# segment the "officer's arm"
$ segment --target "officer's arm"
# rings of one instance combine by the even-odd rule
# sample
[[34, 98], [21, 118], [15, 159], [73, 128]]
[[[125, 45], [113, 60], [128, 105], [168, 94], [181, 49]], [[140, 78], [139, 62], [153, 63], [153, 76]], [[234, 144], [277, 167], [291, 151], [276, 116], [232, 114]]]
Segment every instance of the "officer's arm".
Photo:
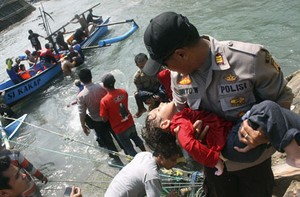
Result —
[[255, 72], [255, 93], [258, 98], [262, 100], [271, 100], [275, 102], [284, 107], [289, 109], [293, 99], [293, 94], [291, 89], [287, 86], [287, 82], [284, 77], [279, 65], [270, 54], [267, 50], [261, 50], [257, 56], [256, 66], [254, 66]]
[[[262, 101], [265, 100], [271, 100], [278, 103], [281, 106], [289, 109], [293, 99], [293, 94], [291, 89], [287, 86], [287, 82], [284, 77], [279, 65], [275, 61], [269, 53], [269, 52], [265, 50], [261, 50], [257, 55], [256, 64], [254, 67], [255, 71], [255, 82], [254, 80], [255, 88], [255, 94], [258, 99]], [[243, 148], [236, 147], [236, 150], [240, 152], [246, 152], [258, 146], [258, 145], [268, 143], [268, 139], [263, 133], [258, 130], [253, 130], [248, 124], [246, 119], [241, 126], [239, 132], [239, 138], [241, 142], [242, 142], [248, 145]]]

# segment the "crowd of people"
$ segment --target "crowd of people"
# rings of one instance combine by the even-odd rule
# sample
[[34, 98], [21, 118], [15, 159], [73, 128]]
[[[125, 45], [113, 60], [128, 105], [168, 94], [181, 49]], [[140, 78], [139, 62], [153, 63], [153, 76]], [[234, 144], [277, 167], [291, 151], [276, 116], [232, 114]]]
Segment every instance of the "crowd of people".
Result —
[[[93, 82], [91, 70], [86, 68], [81, 69], [78, 73], [80, 91], [75, 102], [78, 106], [81, 127], [85, 135], [89, 135], [93, 128], [99, 146], [108, 150], [109, 160], [108, 165], [122, 168], [111, 182], [105, 194], [106, 197], [129, 196], [161, 196], [162, 186], [159, 172], [160, 168], [170, 169], [176, 166], [178, 158], [182, 155], [189, 157], [204, 166], [206, 197], [217, 197], [237, 196], [246, 197], [271, 197], [274, 184], [274, 179], [271, 167], [271, 156], [276, 150], [287, 154], [286, 162], [291, 166], [300, 168], [300, 116], [289, 110], [293, 98], [293, 94], [287, 83], [279, 66], [269, 52], [261, 45], [237, 41], [219, 41], [210, 36], [200, 36], [196, 27], [183, 15], [173, 12], [164, 12], [153, 18], [148, 25], [144, 34], [144, 43], [150, 57], [141, 52], [133, 58], [138, 69], [134, 76], [135, 91], [134, 96], [137, 106], [137, 111], [133, 116], [128, 107], [128, 92], [124, 89], [115, 87], [116, 79], [112, 73], [107, 73], [102, 76], [101, 83]], [[9, 192], [14, 189], [19, 177], [26, 176], [14, 163], [11, 155], [21, 154], [1, 151], [6, 156], [0, 157], [0, 178], [7, 180], [1, 184], [0, 192]], [[71, 54], [62, 58], [63, 71], [66, 75], [81, 61], [79, 52], [75, 53], [74, 46], [67, 46]], [[88, 25], [95, 22], [91, 10], [86, 22], [84, 16], [76, 16], [76, 22], [81, 23], [81, 31], [88, 35]], [[137, 132], [134, 118], [140, 118], [147, 112], [141, 138]], [[16, 65], [12, 66], [13, 61], [9, 58], [6, 62], [9, 72], [19, 70], [24, 73], [24, 67], [16, 59]], [[125, 166], [118, 154], [118, 145], [125, 153], [134, 159]], [[38, 35], [30, 31], [33, 47], [39, 47], [37, 40]], [[82, 196], [80, 188], [73, 186], [71, 196]], [[46, 183], [48, 178], [37, 172], [37, 178]], [[26, 188], [19, 187], [17, 190], [28, 191], [30, 179], [25, 181]], [[178, 192], [172, 191], [167, 196], [178, 196]], [[149, 147], [150, 151], [146, 151], [145, 143]], [[141, 150], [139, 154], [134, 145]]]
[[[21, 60], [19, 57], [15, 59], [15, 63], [13, 66], [13, 62], [12, 58], [7, 58], [5, 62], [7, 68], [6, 70], [8, 75], [15, 85], [29, 78], [42, 71], [48, 67], [56, 64], [59, 59], [62, 63], [61, 67], [65, 76], [68, 76], [72, 74], [72, 68], [76, 67], [80, 65], [84, 62], [84, 55], [81, 49], [80, 43], [89, 35], [89, 32], [93, 32], [97, 25], [103, 22], [102, 17], [94, 15], [92, 9], [90, 9], [86, 19], [83, 13], [81, 16], [75, 14], [74, 20], [71, 21], [71, 23], [80, 23], [80, 28], [76, 30], [70, 40], [66, 41], [63, 35], [67, 33], [65, 27], [64, 27], [52, 36], [56, 37], [54, 42], [50, 41], [49, 37], [45, 37], [36, 33], [31, 30], [27, 30], [29, 34], [28, 39], [34, 49], [32, 52], [26, 48], [25, 52], [26, 56]], [[39, 39], [39, 37], [44, 38], [49, 41], [43, 48]], [[27, 69], [25, 64], [19, 64], [23, 60], [27, 60], [28, 65]]]

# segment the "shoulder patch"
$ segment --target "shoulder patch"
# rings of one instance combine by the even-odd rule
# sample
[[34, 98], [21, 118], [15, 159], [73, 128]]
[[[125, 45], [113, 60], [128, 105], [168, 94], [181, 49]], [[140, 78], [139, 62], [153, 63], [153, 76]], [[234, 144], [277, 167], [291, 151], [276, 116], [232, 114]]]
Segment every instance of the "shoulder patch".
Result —
[[273, 66], [277, 71], [278, 73], [280, 71], [280, 67], [275, 60], [271, 57], [271, 63]]
[[252, 55], [257, 55], [259, 51], [263, 49], [263, 46], [258, 44], [247, 43], [243, 42], [235, 41], [229, 41], [227, 45], [229, 49], [231, 49], [237, 51], [238, 51]]
[[192, 82], [190, 77], [188, 76], [190, 75], [180, 75], [177, 80], [177, 84], [182, 85], [190, 85]]
[[271, 56], [269, 52], [267, 51], [266, 50], [265, 61], [266, 63], [270, 63], [271, 59]]
[[280, 67], [278, 63], [277, 63], [269, 52], [265, 49], [263, 49], [265, 52], [265, 62], [267, 63], [271, 63], [272, 65], [276, 70], [278, 72], [280, 71]]

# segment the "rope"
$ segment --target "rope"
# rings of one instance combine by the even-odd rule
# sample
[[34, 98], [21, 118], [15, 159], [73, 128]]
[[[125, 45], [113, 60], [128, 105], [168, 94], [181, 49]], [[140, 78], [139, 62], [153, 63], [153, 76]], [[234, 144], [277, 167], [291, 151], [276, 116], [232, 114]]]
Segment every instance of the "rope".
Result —
[[68, 153], [64, 153], [62, 152], [49, 149], [36, 146], [28, 144], [17, 142], [12, 140], [8, 140], [8, 141], [13, 143], [16, 144], [26, 146], [32, 147], [46, 151], [54, 153], [63, 155], [76, 158], [83, 160], [95, 162], [102, 163], [102, 160], [101, 162], [96, 160], [90, 159], [85, 157], [74, 155]]
[[[189, 182], [191, 178], [179, 177], [162, 174], [158, 174], [162, 177], [167, 178], [171, 181], [177, 181], [171, 183], [165, 182], [167, 180], [165, 179], [162, 180], [162, 185], [164, 185], [163, 190], [168, 193], [169, 193], [168, 189], [174, 189], [183, 188], [187, 186], [187, 185], [192, 188], [193, 187], [201, 186], [201, 184], [197, 184], [197, 183], [192, 184]], [[106, 151], [104, 152], [110, 153], [117, 156], [122, 156], [130, 160], [134, 159], [133, 158], [132, 156], [126, 155], [125, 154], [113, 151], [100, 147], [95, 146], [75, 139], [50, 130], [48, 129], [43, 128], [30, 123], [23, 121], [23, 123], [28, 125], [45, 131], [50, 133], [64, 138], [65, 139], [97, 149], [102, 150]], [[104, 161], [96, 161], [98, 160], [91, 159], [84, 157], [62, 152], [49, 149], [32, 145], [18, 142], [11, 140], [7, 139], [4, 135], [3, 139], [13, 143], [16, 144], [31, 147], [54, 153], [67, 156], [76, 158], [87, 161], [101, 163]], [[109, 182], [102, 181], [98, 182], [76, 181], [69, 180], [59, 181], [49, 180], [49, 182], [70, 182], [87, 184], [96, 183], [107, 183]], [[4, 118], [11, 120], [18, 121], [20, 120], [13, 118], [5, 116]], [[96, 171], [98, 171], [112, 178], [114, 177], [112, 176], [99, 170]], [[188, 182], [190, 183], [175, 183], [179, 181], [183, 181]], [[114, 165], [115, 167], [122, 168], [123, 166], [118, 165]], [[166, 186], [169, 185], [171, 186]]]
[[52, 181], [54, 180], [50, 180], [47, 182], [51, 182], [64, 183], [75, 183], [86, 184], [101, 183], [109, 183], [112, 181], [95, 181], [91, 182], [87, 181], [83, 181], [69, 180], [63, 180], [55, 181], [57, 180]]
[[[23, 123], [38, 129], [40, 129], [55, 135], [62, 137], [67, 140], [68, 140], [81, 144], [94, 148], [100, 150], [102, 150], [108, 153], [111, 153], [112, 155], [124, 157], [129, 160], [132, 160], [133, 158], [132, 156], [121, 153], [114, 151], [101, 147], [96, 146], [83, 142], [73, 138], [71, 138], [65, 135], [52, 131], [48, 129], [43, 128], [27, 122], [23, 121]], [[19, 121], [18, 119], [5, 116], [2, 116], [5, 118], [9, 120]]]

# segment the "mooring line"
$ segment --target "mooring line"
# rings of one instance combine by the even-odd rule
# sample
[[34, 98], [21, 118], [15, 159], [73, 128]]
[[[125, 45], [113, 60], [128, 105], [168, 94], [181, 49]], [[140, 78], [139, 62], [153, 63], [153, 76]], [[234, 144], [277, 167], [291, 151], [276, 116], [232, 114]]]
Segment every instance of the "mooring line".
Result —
[[[23, 121], [23, 123], [36, 128], [42, 130], [46, 131], [50, 133], [64, 138], [65, 139], [70, 140], [70, 141], [85, 145], [99, 150], [103, 150], [104, 152], [114, 154], [112, 155], [124, 157], [129, 160], [132, 160], [133, 158], [132, 156], [122, 153], [114, 151], [101, 147], [92, 145], [88, 143], [83, 142], [65, 135], [52, 131], [48, 129], [46, 129], [42, 127], [37, 126], [33, 124]], [[10, 120], [19, 121], [18, 119], [5, 116], [2, 116], [5, 118]]]

